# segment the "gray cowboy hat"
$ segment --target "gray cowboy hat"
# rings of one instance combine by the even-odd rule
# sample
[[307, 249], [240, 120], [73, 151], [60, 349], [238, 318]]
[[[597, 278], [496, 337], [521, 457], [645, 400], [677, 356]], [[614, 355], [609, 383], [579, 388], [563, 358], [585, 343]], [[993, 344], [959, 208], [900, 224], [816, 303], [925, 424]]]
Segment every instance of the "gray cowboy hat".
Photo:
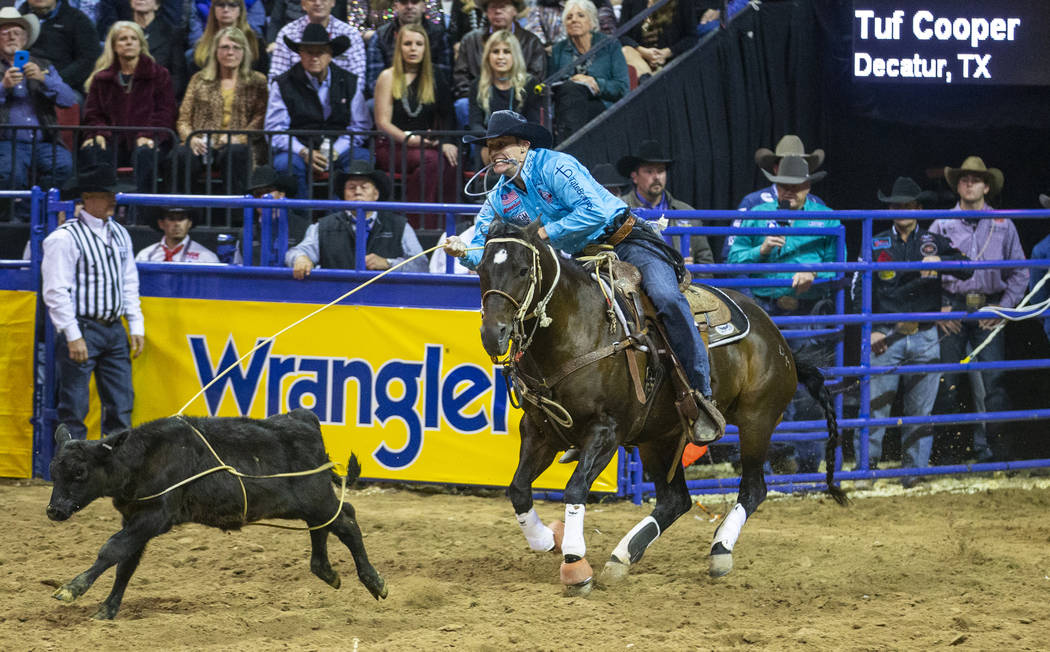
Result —
[[24, 49], [29, 49], [35, 42], [39, 36], [40, 30], [39, 20], [36, 15], [29, 13], [23, 14], [17, 9], [13, 7], [5, 7], [0, 10], [0, 26], [7, 24], [18, 24], [23, 27], [27, 34], [27, 39]]
[[827, 175], [826, 171], [811, 173], [805, 157], [789, 155], [782, 158], [779, 164], [778, 171], [776, 175], [763, 168], [762, 172], [771, 182], [789, 185], [795, 185], [807, 182], [816, 182], [822, 179]]
[[1050, 209], [1050, 196], [1044, 194], [1040, 194], [1039, 197], [1040, 204], [1044, 207], [1042, 208]]
[[295, 42], [287, 36], [283, 37], [286, 45], [294, 52], [298, 54], [301, 47], [305, 45], [313, 45], [328, 46], [331, 50], [331, 55], [336, 58], [349, 48], [351, 43], [349, 37], [341, 35], [331, 39], [326, 29], [322, 25], [315, 23], [309, 23], [304, 30], [299, 42]]
[[884, 195], [880, 188], [877, 195], [880, 202], [891, 204], [901, 204], [916, 201], [923, 203], [930, 202], [936, 199], [936, 193], [929, 191], [923, 191], [915, 181], [908, 177], [898, 177], [895, 181], [889, 195]]
[[602, 163], [592, 167], [591, 172], [592, 176], [601, 186], [624, 187], [631, 185], [631, 181], [619, 174], [615, 167], [609, 163]]
[[549, 149], [553, 144], [553, 138], [550, 132], [541, 125], [529, 122], [521, 115], [511, 110], [501, 110], [493, 112], [490, 116], [485, 136], [463, 136], [462, 141], [467, 144], [505, 136], [514, 136], [530, 142], [532, 147]]
[[72, 199], [80, 197], [85, 192], [105, 192], [114, 193], [118, 192], [118, 183], [115, 169], [109, 163], [98, 163], [94, 165], [80, 166], [75, 176], [71, 178], [62, 186], [61, 193], [63, 199]]
[[637, 155], [627, 155], [622, 157], [617, 161], [616, 166], [617, 171], [625, 177], [629, 177], [631, 173], [644, 163], [662, 163], [669, 164], [673, 163], [673, 159], [656, 140], [645, 140], [640, 144]]
[[360, 160], [353, 160], [349, 165], [348, 170], [344, 172], [340, 171], [335, 178], [334, 191], [341, 200], [343, 190], [347, 181], [353, 177], [364, 177], [369, 179], [376, 187], [379, 193], [378, 201], [388, 201], [391, 193], [391, 183], [389, 177], [382, 171], [376, 169], [370, 161]]
[[263, 165], [255, 168], [251, 173], [247, 189], [250, 194], [259, 189], [270, 187], [275, 188], [290, 196], [294, 196], [298, 191], [298, 182], [295, 176], [291, 175], [279, 175], [273, 167], [269, 165]]
[[954, 192], [957, 188], [959, 179], [965, 174], [973, 174], [982, 178], [989, 187], [989, 196], [997, 195], [1004, 185], [1004, 174], [997, 168], [988, 168], [979, 156], [968, 156], [959, 168], [953, 168], [947, 165], [944, 169], [944, 176], [950, 187]]
[[826, 153], [821, 149], [816, 149], [812, 152], [807, 154], [803, 143], [799, 137], [790, 133], [782, 137], [777, 144], [774, 152], [766, 148], [761, 148], [755, 151], [755, 163], [762, 169], [772, 172], [773, 166], [777, 164], [786, 156], [800, 156], [806, 159], [811, 171], [817, 171], [823, 162]]

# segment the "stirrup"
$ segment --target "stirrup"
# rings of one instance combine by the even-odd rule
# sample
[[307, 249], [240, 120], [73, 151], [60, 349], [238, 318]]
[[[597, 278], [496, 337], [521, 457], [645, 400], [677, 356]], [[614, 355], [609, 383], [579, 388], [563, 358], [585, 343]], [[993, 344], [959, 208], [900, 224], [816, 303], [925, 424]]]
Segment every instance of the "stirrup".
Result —
[[558, 460], [558, 464], [566, 464], [578, 461], [580, 454], [580, 449], [575, 447], [567, 449]]
[[692, 425], [691, 432], [691, 443], [701, 446], [708, 445], [717, 441], [725, 435], [725, 420], [713, 399], [708, 399], [698, 392], [693, 392], [699, 411], [699, 415]]

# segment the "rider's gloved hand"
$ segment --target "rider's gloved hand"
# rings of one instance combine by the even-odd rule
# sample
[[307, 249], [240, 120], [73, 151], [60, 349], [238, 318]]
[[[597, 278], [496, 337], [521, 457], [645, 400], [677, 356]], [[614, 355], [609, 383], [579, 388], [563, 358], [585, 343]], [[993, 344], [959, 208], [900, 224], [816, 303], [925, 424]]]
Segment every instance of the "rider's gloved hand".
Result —
[[443, 247], [446, 254], [455, 257], [461, 257], [466, 256], [467, 244], [455, 234], [447, 239]]

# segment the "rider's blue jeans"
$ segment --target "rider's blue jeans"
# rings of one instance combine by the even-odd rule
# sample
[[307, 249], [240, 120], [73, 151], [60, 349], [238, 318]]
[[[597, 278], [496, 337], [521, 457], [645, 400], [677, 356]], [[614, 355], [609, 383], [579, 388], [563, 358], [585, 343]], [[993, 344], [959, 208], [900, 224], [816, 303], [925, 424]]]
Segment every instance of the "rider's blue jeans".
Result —
[[656, 252], [651, 244], [637, 240], [626, 240], [615, 246], [615, 253], [623, 260], [637, 267], [641, 273], [643, 289], [656, 307], [669, 340], [669, 344], [681, 363], [691, 386], [707, 397], [711, 396], [709, 361], [706, 348], [696, 328], [691, 309], [686, 298], [678, 288], [678, 282], [674, 268], [668, 263], [664, 256]]

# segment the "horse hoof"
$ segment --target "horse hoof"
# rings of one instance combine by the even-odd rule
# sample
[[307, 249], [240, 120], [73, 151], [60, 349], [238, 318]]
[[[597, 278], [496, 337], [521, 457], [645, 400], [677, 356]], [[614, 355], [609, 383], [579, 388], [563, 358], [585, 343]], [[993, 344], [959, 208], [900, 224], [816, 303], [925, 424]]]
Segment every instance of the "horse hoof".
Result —
[[560, 554], [564, 533], [564, 523], [558, 519], [550, 523], [549, 526], [553, 533], [554, 541], [554, 546], [551, 550]]
[[709, 575], [713, 578], [719, 578], [729, 573], [733, 567], [732, 554], [718, 554], [710, 556], [710, 562]]
[[565, 596], [588, 596], [593, 589], [593, 569], [584, 557], [571, 563], [562, 563], [560, 569], [560, 579], [565, 588]]
[[66, 602], [73, 602], [76, 598], [76, 597], [71, 590], [65, 587], [61, 587], [52, 594], [52, 597], [58, 600]]
[[611, 558], [605, 565], [602, 573], [600, 577], [601, 582], [606, 585], [612, 585], [617, 584], [626, 579], [629, 573], [629, 565], [621, 562], [615, 558]]

